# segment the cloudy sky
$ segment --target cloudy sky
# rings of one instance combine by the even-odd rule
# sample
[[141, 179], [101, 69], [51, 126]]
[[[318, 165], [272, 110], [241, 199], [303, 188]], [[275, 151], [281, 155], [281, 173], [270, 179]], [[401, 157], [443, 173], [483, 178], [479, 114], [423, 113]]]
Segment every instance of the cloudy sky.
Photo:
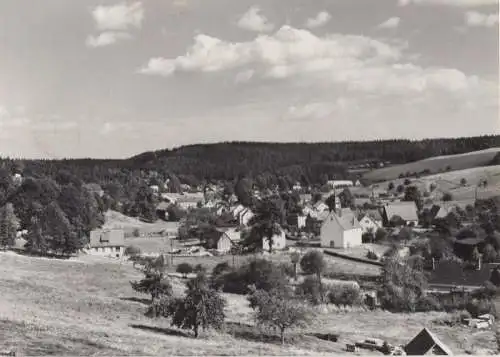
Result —
[[236, 140], [283, 141], [331, 141], [402, 137], [406, 138], [439, 137], [500, 133], [498, 113], [498, 0], [150, 0], [118, 2], [114, 0], [2, 0], [0, 6], [0, 155], [31, 157], [126, 157], [148, 150], [176, 147], [184, 144]]

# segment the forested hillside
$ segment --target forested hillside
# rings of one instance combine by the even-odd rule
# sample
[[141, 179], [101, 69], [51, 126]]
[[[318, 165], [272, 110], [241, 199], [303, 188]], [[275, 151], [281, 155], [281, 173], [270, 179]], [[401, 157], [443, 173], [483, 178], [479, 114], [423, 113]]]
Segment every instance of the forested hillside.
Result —
[[24, 175], [45, 176], [54, 177], [61, 168], [70, 171], [86, 182], [96, 182], [102, 184], [118, 181], [124, 183], [131, 180], [131, 176], [142, 175], [147, 171], [153, 170], [157, 172], [160, 178], [167, 177], [173, 173], [187, 183], [208, 179], [215, 180], [233, 180], [243, 176], [253, 176], [269, 174], [273, 176], [287, 176], [294, 180], [318, 183], [328, 178], [353, 178], [348, 172], [349, 167], [360, 165], [376, 168], [381, 163], [401, 164], [439, 155], [457, 154], [500, 146], [500, 135], [450, 139], [428, 139], [419, 141], [401, 140], [370, 141], [364, 142], [308, 143], [261, 143], [239, 142], [192, 145], [169, 150], [162, 150], [144, 153], [125, 160], [95, 160], [91, 159], [65, 160], [31, 160], [19, 161], [3, 160], [3, 166], [21, 165]]

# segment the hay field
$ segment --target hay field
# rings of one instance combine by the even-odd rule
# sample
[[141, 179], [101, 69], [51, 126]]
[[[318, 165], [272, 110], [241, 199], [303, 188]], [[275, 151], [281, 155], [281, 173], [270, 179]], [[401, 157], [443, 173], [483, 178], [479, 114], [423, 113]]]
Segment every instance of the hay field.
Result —
[[[341, 333], [339, 343], [325, 342], [313, 336], [303, 336], [293, 333], [287, 345], [281, 346], [273, 339], [266, 338], [253, 326], [251, 311], [244, 297], [224, 294], [228, 302], [226, 331], [220, 332], [208, 332], [196, 341], [183, 331], [171, 328], [168, 322], [163, 320], [150, 320], [142, 315], [146, 307], [140, 300], [147, 297], [133, 293], [128, 282], [140, 276], [128, 263], [99, 258], [64, 261], [20, 256], [13, 253], [0, 253], [0, 284], [2, 288], [0, 299], [0, 351], [16, 351], [23, 355], [243, 355], [318, 355], [322, 353], [341, 353], [347, 342], [366, 337], [384, 337], [390, 342], [406, 342], [424, 326], [429, 327], [447, 342], [456, 353], [463, 353], [468, 347], [463, 344], [464, 339], [477, 348], [487, 348], [493, 344], [493, 333], [489, 331], [475, 332], [470, 330], [435, 325], [432, 321], [444, 315], [435, 313], [407, 315], [382, 312], [325, 310], [317, 316], [314, 325], [302, 332], [336, 332]], [[184, 287], [180, 280], [173, 280], [175, 293], [183, 292]]]
[[491, 148], [484, 150], [476, 151], [463, 154], [440, 156], [433, 157], [405, 164], [392, 166], [390, 167], [373, 170], [364, 174], [363, 179], [372, 182], [377, 182], [397, 179], [400, 174], [404, 174], [407, 172], [421, 172], [425, 170], [430, 170], [431, 173], [437, 173], [444, 170], [449, 166], [453, 170], [461, 170], [488, 165], [500, 151], [500, 148]]

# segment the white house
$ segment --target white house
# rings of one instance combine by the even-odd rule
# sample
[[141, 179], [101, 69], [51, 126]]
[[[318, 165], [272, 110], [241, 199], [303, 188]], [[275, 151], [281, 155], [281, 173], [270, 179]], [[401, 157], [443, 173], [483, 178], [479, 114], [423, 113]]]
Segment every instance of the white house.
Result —
[[383, 222], [380, 214], [376, 211], [373, 212], [369, 211], [364, 214], [359, 221], [361, 228], [362, 226], [363, 233], [372, 232], [378, 231], [376, 230], [383, 227]]
[[230, 252], [231, 249], [235, 243], [241, 240], [241, 232], [237, 230], [234, 228], [230, 228], [226, 230], [220, 230], [221, 234], [217, 241], [217, 246], [216, 248], [218, 252], [222, 253], [226, 253]]
[[242, 226], [248, 226], [251, 220], [254, 216], [254, 214], [251, 210], [247, 208], [239, 214], [239, 224]]
[[[282, 229], [280, 233], [281, 234], [275, 234], [272, 238], [272, 249], [275, 250], [282, 250], [286, 248], [286, 238], [285, 233]], [[263, 238], [262, 243], [262, 250], [265, 252], [269, 252], [269, 239], [267, 238]]]
[[90, 232], [90, 241], [86, 250], [88, 254], [104, 256], [115, 257], [119, 258], [123, 256], [125, 250], [125, 246], [124, 231], [121, 229], [108, 229], [104, 230], [98, 229], [100, 230], [94, 230]]
[[329, 208], [327, 204], [321, 201], [320, 201], [315, 204], [314, 205], [314, 210], [318, 213], [329, 210]]
[[344, 188], [351, 187], [354, 185], [352, 181], [350, 180], [331, 180], [326, 183], [335, 189], [339, 189]]
[[338, 248], [347, 248], [359, 246], [362, 244], [362, 229], [354, 213], [348, 208], [339, 210], [337, 214], [333, 211], [329, 213], [329, 214], [323, 222], [320, 233], [321, 247]]

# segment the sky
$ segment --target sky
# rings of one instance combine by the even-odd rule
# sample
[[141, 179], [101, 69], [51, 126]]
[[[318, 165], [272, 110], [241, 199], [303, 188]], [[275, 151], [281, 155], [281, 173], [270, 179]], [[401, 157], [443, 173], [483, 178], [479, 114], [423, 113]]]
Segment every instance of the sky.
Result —
[[2, 0], [0, 4], [0, 156], [36, 158], [88, 157], [103, 158], [125, 158], [145, 151], [176, 147], [188, 144], [227, 141], [303, 142], [468, 136], [500, 133], [498, 109], [499, 89], [498, 0], [144, 0], [140, 1], [94, 0]]

